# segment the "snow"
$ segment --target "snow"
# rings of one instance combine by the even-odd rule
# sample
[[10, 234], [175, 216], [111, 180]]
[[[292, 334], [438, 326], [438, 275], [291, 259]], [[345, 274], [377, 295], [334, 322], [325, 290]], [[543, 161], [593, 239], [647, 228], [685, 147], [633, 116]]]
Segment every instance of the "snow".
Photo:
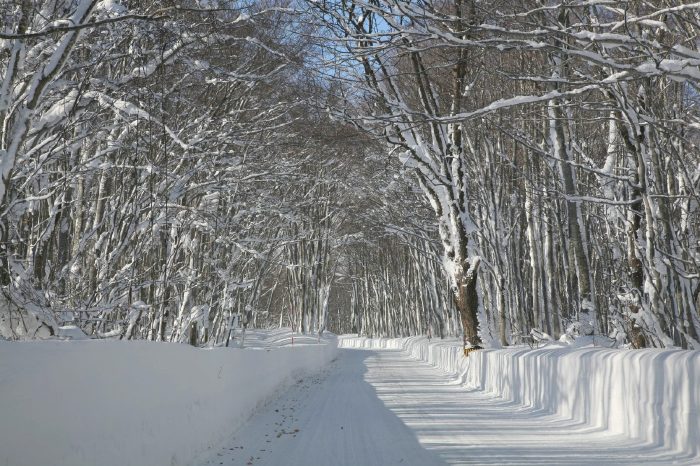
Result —
[[636, 71], [643, 74], [654, 75], [660, 75], [664, 73], [668, 73], [670, 78], [681, 82], [688, 80], [696, 81], [700, 79], [700, 70], [697, 65], [697, 60], [685, 60], [663, 59], [658, 64], [652, 61], [648, 61], [636, 67]]
[[57, 338], [63, 339], [74, 340], [84, 340], [88, 339], [87, 335], [78, 327], [73, 325], [67, 325], [58, 327], [56, 332]]
[[[593, 347], [571, 348], [551, 341], [539, 349], [517, 348], [474, 351], [466, 358], [457, 339], [432, 340], [422, 337], [395, 339], [372, 339], [349, 336], [324, 338], [296, 335], [286, 330], [272, 331], [247, 330], [244, 348], [199, 349], [180, 344], [86, 340], [0, 343], [0, 464], [22, 465], [236, 465], [374, 465], [401, 464], [421, 466], [453, 464], [698, 464], [700, 460], [700, 391], [698, 387], [700, 352], [676, 350], [612, 350]], [[62, 336], [79, 335], [69, 326], [61, 329]]]
[[66, 96], [55, 103], [47, 110], [42, 114], [34, 130], [35, 132], [44, 128], [55, 124], [66, 118], [74, 108], [78, 97], [78, 91], [73, 88]]
[[122, 5], [118, 2], [114, 0], [103, 0], [97, 4], [97, 10], [102, 10], [108, 13], [114, 14], [115, 16], [118, 15], [125, 14], [128, 10]]
[[[288, 383], [327, 365], [336, 355], [335, 337], [296, 337], [292, 346], [290, 331], [264, 332], [248, 332], [245, 349], [233, 348], [199, 349], [184, 345], [166, 343], [84, 340], [80, 341], [0, 342], [0, 463], [16, 466], [33, 465], [120, 465], [188, 465], [196, 455], [226, 438], [247, 420], [255, 408]], [[64, 329], [67, 334], [76, 333], [69, 329]]]
[[[459, 341], [454, 340], [430, 341], [422, 337], [399, 339], [370, 339], [344, 336], [339, 338], [339, 346], [346, 348], [393, 349], [442, 371], [463, 391], [451, 401], [453, 413], [460, 412], [457, 403], [471, 401], [473, 405], [467, 407], [465, 417], [477, 416], [470, 421], [487, 428], [493, 437], [470, 433], [468, 425], [453, 431], [454, 443], [459, 436], [478, 441], [476, 454], [482, 459], [470, 458], [477, 464], [542, 464], [527, 460], [531, 452], [541, 448], [543, 455], [561, 454], [561, 448], [570, 448], [566, 464], [636, 464], [643, 462], [654, 464], [700, 464], [700, 352], [677, 350], [616, 350], [591, 347], [574, 349], [552, 344], [537, 349], [521, 348], [476, 351], [464, 358]], [[423, 442], [439, 441], [427, 430]], [[428, 429], [415, 420], [419, 438], [421, 429]], [[585, 443], [588, 439], [595, 448], [586, 448]], [[446, 433], [451, 427], [444, 425], [439, 428]], [[435, 403], [435, 399], [426, 398], [423, 403]], [[549, 439], [547, 432], [557, 437]], [[568, 440], [562, 434], [573, 435]], [[503, 449], [504, 439], [509, 446]]]

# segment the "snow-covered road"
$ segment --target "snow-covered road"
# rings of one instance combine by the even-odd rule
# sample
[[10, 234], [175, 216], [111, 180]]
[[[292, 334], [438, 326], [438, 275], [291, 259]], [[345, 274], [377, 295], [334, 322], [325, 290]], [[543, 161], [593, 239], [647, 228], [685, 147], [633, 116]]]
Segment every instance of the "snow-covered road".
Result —
[[491, 465], [587, 465], [688, 464], [662, 450], [561, 418], [508, 403], [480, 392], [467, 390], [441, 371], [395, 350], [363, 350], [341, 349], [338, 358], [323, 372], [299, 381], [260, 409], [234, 438], [202, 461], [201, 465], [254, 465], [287, 466], [344, 465], [348, 466], [478, 464]]

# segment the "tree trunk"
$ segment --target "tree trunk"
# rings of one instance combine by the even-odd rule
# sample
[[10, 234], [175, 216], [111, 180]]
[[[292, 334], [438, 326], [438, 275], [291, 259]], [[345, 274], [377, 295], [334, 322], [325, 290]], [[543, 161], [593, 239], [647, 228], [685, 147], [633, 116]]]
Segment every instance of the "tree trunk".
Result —
[[460, 316], [464, 333], [463, 338], [465, 345], [480, 346], [482, 341], [478, 333], [478, 318], [479, 300], [477, 286], [478, 269], [480, 260], [478, 258], [474, 258], [471, 265], [466, 264], [465, 270], [459, 271], [455, 279], [456, 288], [454, 302]]

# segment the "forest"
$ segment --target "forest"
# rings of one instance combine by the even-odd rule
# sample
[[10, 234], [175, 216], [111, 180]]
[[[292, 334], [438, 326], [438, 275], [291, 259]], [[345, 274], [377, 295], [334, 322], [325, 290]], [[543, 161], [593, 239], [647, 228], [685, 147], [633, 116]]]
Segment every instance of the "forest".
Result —
[[596, 336], [605, 346], [700, 348], [700, 112], [700, 4], [674, 0], [355, 0], [0, 0], [0, 339], [50, 338], [70, 324], [93, 338], [188, 342], [194, 334], [197, 345], [224, 345], [234, 327], [291, 327], [300, 333], [357, 333], [368, 336], [459, 336], [472, 346], [506, 346], [536, 340]]

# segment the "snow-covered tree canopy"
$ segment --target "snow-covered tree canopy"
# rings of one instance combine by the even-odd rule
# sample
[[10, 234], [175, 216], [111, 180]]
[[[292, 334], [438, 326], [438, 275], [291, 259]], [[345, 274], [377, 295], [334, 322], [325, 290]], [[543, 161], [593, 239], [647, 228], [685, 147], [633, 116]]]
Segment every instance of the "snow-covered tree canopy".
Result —
[[194, 322], [201, 342], [223, 343], [233, 326], [292, 326], [303, 332], [341, 331], [373, 335], [456, 334], [472, 344], [512, 344], [530, 336], [571, 339], [595, 333], [621, 345], [699, 347], [700, 263], [700, 158], [698, 154], [700, 59], [697, 43], [699, 4], [676, 2], [489, 2], [473, 0], [277, 0], [254, 1], [0, 0], [0, 330], [7, 339], [55, 335], [64, 324], [77, 325], [90, 336], [185, 341]]

